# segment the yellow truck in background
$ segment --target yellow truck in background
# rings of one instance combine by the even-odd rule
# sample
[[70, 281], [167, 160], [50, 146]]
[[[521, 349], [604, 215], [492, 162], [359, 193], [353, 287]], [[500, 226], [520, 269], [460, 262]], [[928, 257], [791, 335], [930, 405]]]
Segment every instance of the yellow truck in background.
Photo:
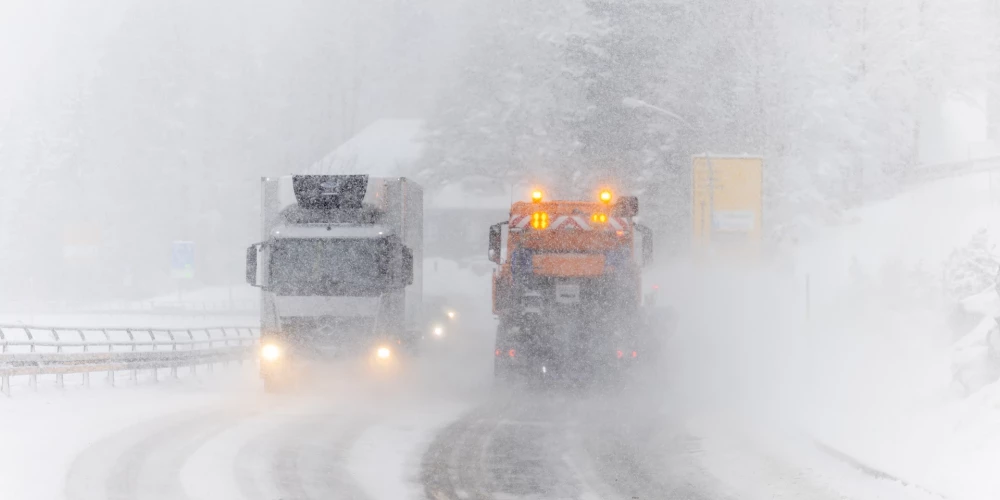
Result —
[[763, 232], [763, 157], [750, 155], [725, 155], [707, 153], [692, 156], [692, 240], [696, 251], [702, 255], [755, 259], [759, 254]]

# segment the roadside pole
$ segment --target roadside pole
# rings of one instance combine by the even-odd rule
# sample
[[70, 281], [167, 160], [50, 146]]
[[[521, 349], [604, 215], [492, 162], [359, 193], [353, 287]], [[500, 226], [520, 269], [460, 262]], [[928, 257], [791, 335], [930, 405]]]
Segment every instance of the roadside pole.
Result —
[[192, 241], [173, 241], [171, 249], [171, 274], [177, 283], [178, 305], [182, 304], [183, 294], [183, 283], [194, 278], [195, 268], [195, 243]]
[[808, 324], [811, 318], [811, 276], [807, 273], [805, 277], [805, 317]]

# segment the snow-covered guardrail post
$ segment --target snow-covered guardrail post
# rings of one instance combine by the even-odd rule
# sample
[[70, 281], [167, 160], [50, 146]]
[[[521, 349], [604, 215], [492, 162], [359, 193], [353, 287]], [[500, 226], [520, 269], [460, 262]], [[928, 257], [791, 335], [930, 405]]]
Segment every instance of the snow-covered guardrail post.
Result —
[[[197, 373], [197, 365], [198, 364], [194, 363], [190, 365], [189, 369], [192, 374], [196, 375]], [[190, 329], [186, 331], [188, 335], [190, 341], [193, 342], [194, 340], [194, 336], [191, 330]]]
[[[171, 376], [177, 378], [179, 365], [189, 367], [191, 373], [196, 374], [198, 364], [208, 365], [210, 372], [217, 362], [227, 367], [231, 361], [243, 361], [254, 354], [259, 333], [255, 327], [221, 327], [186, 329], [146, 328], [46, 327], [21, 325], [0, 325], [0, 392], [11, 396], [11, 377], [28, 375], [31, 388], [37, 388], [37, 376], [54, 374], [57, 386], [64, 387], [64, 374], [82, 374], [84, 387], [89, 386], [89, 374], [95, 372], [108, 372], [108, 384], [115, 386], [115, 372], [128, 370], [134, 383], [138, 383], [139, 370], [151, 370], [154, 383], [158, 377], [157, 370], [167, 368], [171, 369]], [[89, 339], [87, 333], [100, 334], [100, 340]], [[194, 332], [202, 332], [203, 336], [196, 337]], [[79, 340], [68, 338], [75, 333]], [[123, 332], [127, 339], [120, 337]]]

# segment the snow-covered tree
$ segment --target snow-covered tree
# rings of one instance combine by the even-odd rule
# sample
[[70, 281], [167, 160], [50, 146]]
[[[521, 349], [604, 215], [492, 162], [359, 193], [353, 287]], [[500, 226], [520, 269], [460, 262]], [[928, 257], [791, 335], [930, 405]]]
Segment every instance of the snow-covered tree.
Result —
[[637, 0], [588, 0], [587, 5], [595, 23], [590, 32], [572, 35], [566, 48], [567, 69], [586, 100], [573, 129], [581, 146], [580, 171], [573, 174], [592, 181], [610, 183], [634, 190], [661, 179], [656, 177], [664, 168], [665, 152], [673, 149], [672, 136], [684, 124], [670, 121], [683, 119], [644, 101], [649, 98], [657, 101], [669, 72], [669, 61], [665, 53], [671, 48], [669, 30], [672, 18], [678, 9], [674, 5]]
[[575, 163], [579, 147], [572, 133], [572, 126], [584, 105], [579, 88], [560, 60], [568, 33], [582, 17], [578, 2], [571, 0], [541, 4], [524, 0], [491, 3], [478, 19], [481, 29], [472, 31], [458, 78], [441, 93], [439, 103], [428, 124], [427, 151], [421, 178], [432, 186], [460, 178], [479, 178], [494, 181], [497, 189], [505, 192], [521, 182], [554, 186]]
[[945, 263], [944, 278], [944, 284], [949, 295], [958, 299], [964, 298], [981, 292], [995, 285], [995, 278], [1000, 267], [1000, 261], [997, 257], [994, 244], [990, 242], [989, 234], [985, 229], [981, 229], [973, 235], [968, 244], [952, 251]]

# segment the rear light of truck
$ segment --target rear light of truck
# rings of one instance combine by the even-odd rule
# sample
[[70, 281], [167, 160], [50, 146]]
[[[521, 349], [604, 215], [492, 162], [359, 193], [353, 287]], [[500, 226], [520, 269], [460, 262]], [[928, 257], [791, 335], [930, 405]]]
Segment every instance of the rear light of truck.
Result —
[[495, 356], [499, 357], [500, 355], [501, 357], [501, 351], [500, 349], [496, 349], [495, 352]]
[[516, 350], [514, 349], [510, 349], [508, 352], [509, 357], [515, 357], [516, 354]]
[[622, 359], [624, 355], [623, 351], [619, 350], [617, 350], [616, 353], [616, 355], [618, 359]]
[[631, 356], [633, 358], [637, 358], [637, 351], [632, 351]]

